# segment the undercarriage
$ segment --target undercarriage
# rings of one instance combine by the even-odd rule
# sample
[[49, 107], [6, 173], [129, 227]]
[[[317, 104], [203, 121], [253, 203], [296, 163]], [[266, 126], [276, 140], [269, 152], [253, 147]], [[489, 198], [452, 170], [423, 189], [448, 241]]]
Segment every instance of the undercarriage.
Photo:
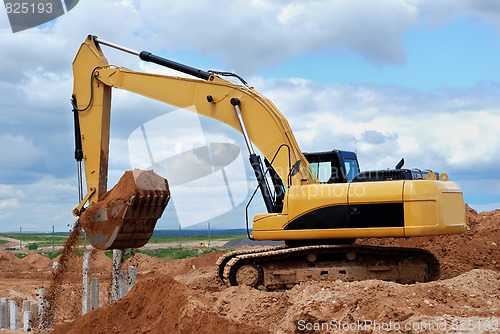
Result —
[[440, 270], [439, 262], [433, 254], [425, 250], [412, 248], [387, 247], [352, 245], [317, 245], [297, 247], [283, 246], [230, 252], [219, 258], [216, 265], [217, 275], [226, 286], [244, 285], [271, 290], [289, 288], [302, 282], [313, 281], [352, 281], [376, 279], [407, 284], [411, 283], [432, 281], [438, 279]]

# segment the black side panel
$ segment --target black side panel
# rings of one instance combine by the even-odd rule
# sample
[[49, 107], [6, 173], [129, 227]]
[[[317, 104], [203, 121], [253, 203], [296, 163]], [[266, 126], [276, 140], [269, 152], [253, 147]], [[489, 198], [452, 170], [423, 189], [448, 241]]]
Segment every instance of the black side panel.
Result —
[[404, 227], [404, 209], [402, 201], [401, 203], [388, 203], [372, 204], [350, 205], [350, 226], [356, 228], [383, 227]]
[[290, 222], [285, 228], [285, 230], [318, 229], [353, 228], [390, 227], [404, 227], [404, 214], [403, 203], [382, 203], [380, 204], [340, 205], [322, 208], [305, 214]]
[[340, 205], [336, 206], [332, 206], [318, 209], [303, 215], [290, 222], [284, 229], [287, 230], [314, 229], [346, 228], [349, 227], [349, 211], [347, 205]]

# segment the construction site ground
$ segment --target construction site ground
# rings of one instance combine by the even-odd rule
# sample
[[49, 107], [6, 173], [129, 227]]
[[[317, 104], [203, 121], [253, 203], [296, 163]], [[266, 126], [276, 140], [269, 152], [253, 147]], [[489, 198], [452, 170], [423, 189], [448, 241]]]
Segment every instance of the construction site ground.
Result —
[[[352, 282], [309, 282], [300, 284], [289, 290], [268, 292], [244, 286], [228, 287], [221, 285], [215, 274], [215, 261], [226, 250], [221, 248], [197, 257], [167, 262], [157, 258], [138, 253], [124, 263], [124, 268], [134, 264], [137, 269], [137, 283], [126, 296], [112, 304], [110, 300], [111, 260], [100, 251], [92, 252], [91, 276], [100, 278], [100, 307], [81, 317], [82, 271], [82, 258], [74, 255], [70, 262], [61, 287], [56, 298], [54, 333], [249, 333], [500, 333], [500, 210], [478, 213], [467, 206], [468, 231], [461, 235], [426, 237], [407, 239], [381, 239], [357, 240], [361, 244], [417, 247], [431, 250], [441, 262], [442, 276], [438, 281], [407, 285], [376, 280]], [[14, 299], [20, 304], [25, 299], [36, 301], [37, 288], [50, 286], [53, 261], [35, 252], [20, 260], [12, 252], [0, 252], [0, 297]], [[17, 333], [21, 331], [4, 330], [3, 333]]]

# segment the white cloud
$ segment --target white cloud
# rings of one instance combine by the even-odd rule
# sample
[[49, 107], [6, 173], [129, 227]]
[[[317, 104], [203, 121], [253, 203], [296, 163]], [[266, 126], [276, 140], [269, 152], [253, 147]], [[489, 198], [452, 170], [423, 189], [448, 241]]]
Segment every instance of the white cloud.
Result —
[[[178, 1], [136, 1], [91, 0], [79, 2], [75, 8], [42, 30], [36, 28], [14, 34], [5, 31], [0, 34], [0, 68], [11, 81], [40, 67], [53, 72], [66, 72], [73, 57], [86, 35], [93, 34], [103, 39], [137, 50], [148, 48], [167, 50], [177, 50], [181, 49], [219, 56], [226, 62], [228, 68], [245, 75], [255, 69], [275, 64], [291, 57], [322, 50], [349, 50], [376, 64], [402, 64], [406, 57], [402, 37], [404, 32], [418, 25], [424, 17], [431, 17], [434, 21], [445, 22], [460, 16], [467, 16], [498, 26], [500, 12], [498, 3], [490, 0], [444, 1], [417, 0], [395, 1], [390, 0], [372, 1], [368, 0], [332, 1], [311, 0], [306, 2], [297, 0], [285, 1], [260, 0], [251, 2], [242, 0], [223, 2], [219, 0], [182, 2]], [[110, 50], [109, 55], [119, 64], [124, 66], [137, 65], [138, 61], [131, 56]], [[1, 27], [7, 24], [7, 16], [3, 14]], [[36, 57], [31, 57], [35, 49]]]
[[21, 96], [25, 97], [23, 104], [30, 108], [32, 111], [43, 106], [44, 109], [52, 112], [62, 104], [66, 102], [66, 108], [69, 114], [71, 110], [70, 103], [70, 99], [72, 91], [72, 77], [68, 71], [60, 73], [48, 71], [48, 69], [39, 65], [36, 69], [30, 72], [25, 72], [22, 84], [18, 86], [20, 90]]
[[282, 60], [308, 52], [328, 49], [333, 50], [344, 49], [359, 53], [366, 59], [375, 63], [402, 63], [405, 58], [405, 53], [400, 37], [402, 32], [417, 23], [418, 13], [415, 7], [400, 2], [388, 1], [297, 1], [237, 1], [226, 2], [212, 1], [141, 3], [141, 12], [148, 18], [147, 27], [153, 26], [159, 29], [153, 38], [157, 45], [169, 49], [180, 48], [197, 50], [205, 54], [218, 54], [226, 61], [230, 68], [242, 73], [247, 73], [256, 68], [272, 65]]
[[469, 17], [478, 19], [481, 21], [494, 25], [499, 32], [500, 30], [500, 2], [493, 0], [461, 0], [463, 1], [445, 0], [434, 1], [432, 0], [404, 0], [408, 4], [414, 6], [434, 24], [440, 24], [447, 21], [450, 21], [459, 17]]
[[35, 162], [39, 158], [43, 155], [43, 149], [36, 147], [32, 140], [27, 138], [22, 135], [15, 135], [7, 133], [0, 136], [0, 155], [2, 158], [2, 169], [19, 168], [24, 168], [31, 167]]
[[[440, 93], [424, 93], [411, 89], [376, 86], [318, 85], [311, 82], [298, 82], [294, 80], [275, 80], [263, 84], [263, 90], [283, 112], [289, 121], [304, 151], [318, 151], [332, 149], [354, 149], [355, 138], [359, 155], [364, 164], [363, 169], [384, 168], [393, 167], [401, 157], [405, 157], [409, 167], [427, 168], [461, 172], [465, 170], [473, 170], [480, 172], [500, 164], [500, 100], [498, 96], [499, 86], [493, 85], [479, 91], [475, 87], [469, 90], [444, 91]], [[489, 91], [491, 95], [487, 98], [483, 95]], [[367, 133], [378, 138], [367, 138]]]
[[0, 184], [0, 219], [8, 219], [12, 215], [12, 211], [16, 209], [19, 205], [19, 202], [23, 200], [25, 197], [24, 193], [15, 186], [14, 185]]
[[73, 224], [75, 219], [71, 214], [72, 209], [77, 205], [78, 197], [76, 187], [76, 181], [49, 177], [42, 177], [37, 181], [32, 183], [20, 184], [0, 184], [0, 231], [13, 231], [22, 226], [23, 230], [40, 231], [50, 231], [54, 224], [57, 231], [68, 231]]

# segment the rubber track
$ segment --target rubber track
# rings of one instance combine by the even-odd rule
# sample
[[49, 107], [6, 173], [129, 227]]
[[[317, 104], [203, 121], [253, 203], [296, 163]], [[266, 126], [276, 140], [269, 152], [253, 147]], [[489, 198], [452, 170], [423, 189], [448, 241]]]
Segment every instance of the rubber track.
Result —
[[217, 262], [217, 268], [218, 274], [222, 281], [227, 285], [235, 285], [235, 277], [237, 266], [247, 263], [259, 264], [263, 262], [273, 261], [298, 256], [309, 254], [311, 250], [315, 250], [319, 253], [346, 253], [354, 251], [358, 254], [365, 254], [411, 258], [415, 257], [424, 259], [428, 266], [428, 270], [429, 274], [426, 281], [438, 280], [440, 273], [440, 267], [439, 262], [433, 254], [427, 250], [415, 248], [389, 247], [374, 246], [354, 245], [315, 245], [289, 248], [285, 246], [265, 248], [256, 250], [238, 251], [229, 253], [221, 257]]
[[239, 250], [226, 253], [219, 257], [216, 263], [216, 273], [219, 278], [223, 284], [227, 284], [224, 278], [224, 269], [227, 263], [233, 258], [241, 255], [254, 254], [273, 251], [276, 250], [283, 249], [287, 247], [285, 244], [280, 246], [272, 246], [264, 247], [257, 249]]

